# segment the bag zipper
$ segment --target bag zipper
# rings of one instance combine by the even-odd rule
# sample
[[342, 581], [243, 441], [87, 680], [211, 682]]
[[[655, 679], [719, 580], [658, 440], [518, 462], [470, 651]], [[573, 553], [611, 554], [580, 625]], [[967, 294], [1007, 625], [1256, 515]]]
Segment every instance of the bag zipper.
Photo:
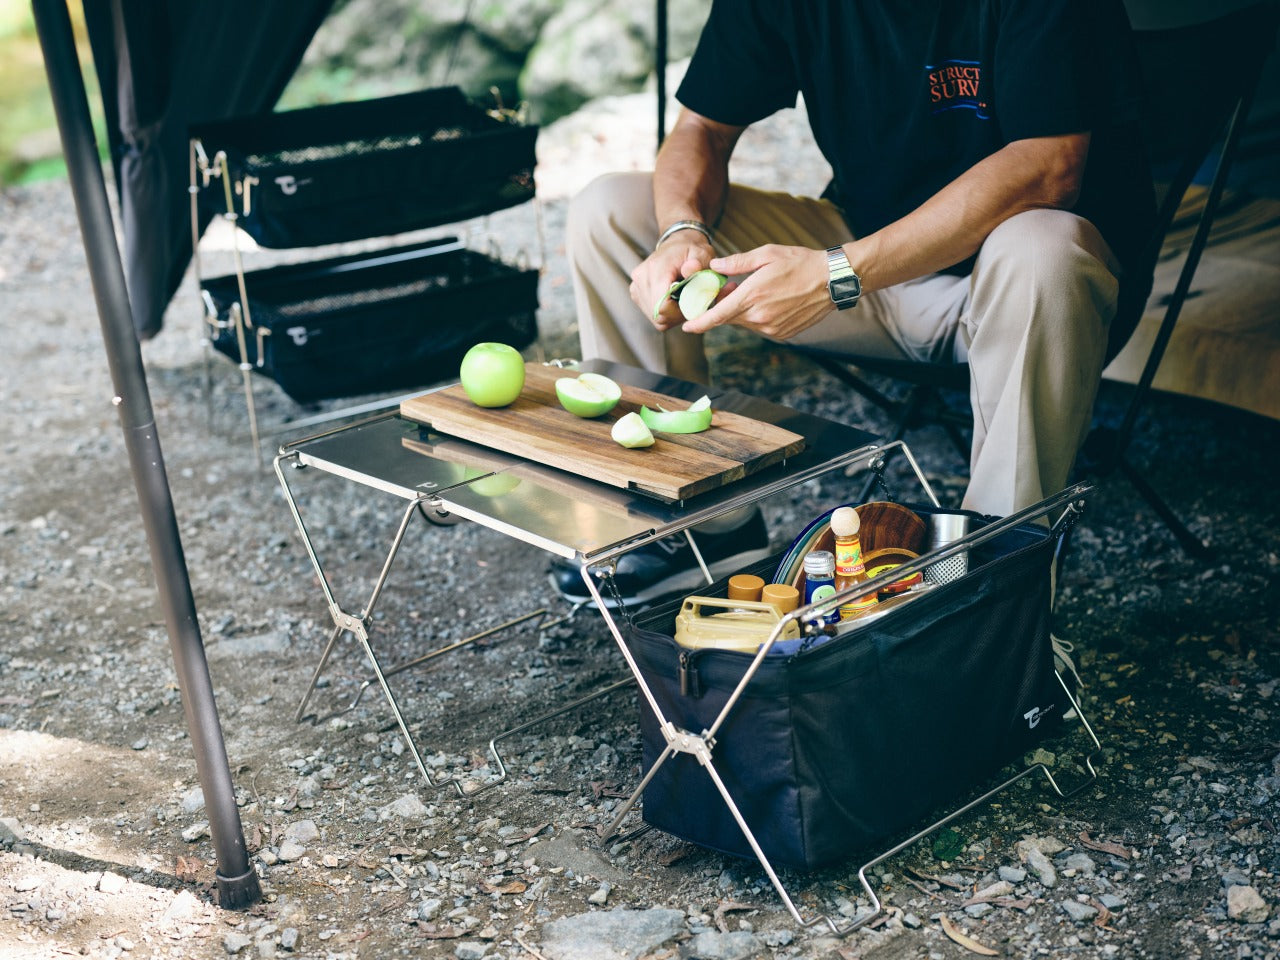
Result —
[[682, 649], [678, 656], [678, 670], [679, 692], [682, 697], [690, 697], [697, 698], [701, 696], [701, 690], [698, 676], [694, 662], [694, 656], [697, 651]]

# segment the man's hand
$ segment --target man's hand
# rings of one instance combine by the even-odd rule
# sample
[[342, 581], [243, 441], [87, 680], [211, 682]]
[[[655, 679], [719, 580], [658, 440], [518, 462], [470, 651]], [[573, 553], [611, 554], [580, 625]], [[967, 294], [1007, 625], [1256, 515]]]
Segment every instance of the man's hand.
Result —
[[707, 265], [720, 273], [733, 276], [748, 274], [741, 282], [727, 284], [718, 302], [698, 319], [684, 323], [681, 329], [691, 333], [703, 333], [725, 323], [743, 327], [774, 340], [785, 341], [817, 323], [833, 309], [827, 288], [828, 271], [825, 251], [802, 247], [770, 244], [739, 254], [713, 259]]
[[705, 268], [714, 256], [714, 251], [704, 237], [695, 230], [686, 230], [672, 236], [631, 273], [630, 297], [659, 331], [664, 331], [679, 326], [684, 320], [677, 303], [666, 298], [667, 292], [673, 283]]

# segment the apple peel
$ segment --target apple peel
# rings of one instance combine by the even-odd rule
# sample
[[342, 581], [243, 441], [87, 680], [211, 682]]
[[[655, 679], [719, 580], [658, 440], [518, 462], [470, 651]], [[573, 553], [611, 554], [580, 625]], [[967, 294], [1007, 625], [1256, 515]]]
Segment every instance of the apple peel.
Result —
[[687, 434], [703, 432], [711, 426], [713, 414], [710, 398], [704, 395], [684, 410], [676, 411], [667, 410], [659, 405], [657, 410], [642, 405], [639, 415], [649, 429], [654, 432], [681, 434]]

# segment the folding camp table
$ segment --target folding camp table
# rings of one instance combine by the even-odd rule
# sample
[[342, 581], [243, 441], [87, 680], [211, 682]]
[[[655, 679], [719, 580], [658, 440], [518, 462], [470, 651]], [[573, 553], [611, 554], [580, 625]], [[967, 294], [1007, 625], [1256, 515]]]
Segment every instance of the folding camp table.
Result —
[[[804, 437], [803, 450], [757, 472], [685, 500], [671, 501], [603, 484], [438, 433], [395, 412], [282, 446], [274, 467], [320, 585], [334, 625], [297, 714], [301, 720], [332, 651], [346, 633], [358, 640], [374, 675], [360, 690], [376, 683], [381, 688], [419, 772], [432, 788], [451, 784], [461, 795], [492, 787], [508, 775], [497, 745], [503, 739], [634, 681], [639, 686], [644, 704], [654, 712], [668, 744], [662, 760], [674, 753], [691, 754], [712, 774], [728, 807], [796, 922], [806, 926], [825, 920], [838, 934], [849, 931], [826, 917], [804, 920], [710, 764], [715, 730], [699, 733], [679, 729], [664, 716], [605, 594], [616, 561], [630, 551], [670, 535], [685, 535], [709, 585], [713, 581], [691, 530], [702, 523], [751, 506], [816, 478], [861, 470], [882, 471], [889, 455], [906, 457], [926, 497], [936, 507], [938, 501], [907, 447], [901, 443], [880, 444], [872, 434], [733, 391], [719, 391], [616, 364], [587, 360], [578, 369], [607, 375], [622, 383], [690, 401], [709, 393], [714, 408], [785, 428]], [[372, 629], [373, 613], [414, 514], [421, 511], [429, 517], [460, 517], [578, 564], [587, 587], [633, 676], [490, 739], [489, 748], [499, 774], [486, 783], [431, 776], [389, 681], [393, 675], [504, 628], [546, 615], [546, 610], [524, 615], [391, 668], [384, 667]], [[405, 504], [370, 597], [358, 612], [343, 605], [336, 594], [296, 498], [290, 473], [308, 468], [332, 474], [399, 499]], [[651, 769], [613, 825], [614, 831], [655, 771]], [[1080, 496], [1077, 490], [1059, 498], [1068, 507]], [[879, 905], [863, 873], [863, 883], [874, 904]], [[946, 551], [927, 556], [945, 559]]]

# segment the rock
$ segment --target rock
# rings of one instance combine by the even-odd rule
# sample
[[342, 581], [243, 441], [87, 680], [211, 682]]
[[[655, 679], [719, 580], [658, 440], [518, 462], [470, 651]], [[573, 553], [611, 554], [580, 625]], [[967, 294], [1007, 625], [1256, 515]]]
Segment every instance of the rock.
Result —
[[587, 899], [589, 903], [599, 906], [603, 906], [606, 902], [609, 894], [612, 888], [611, 884], [605, 882], [600, 885], [597, 890], [590, 895]]
[[1055, 837], [1028, 837], [1017, 842], [1015, 848], [1018, 855], [1021, 859], [1026, 860], [1030, 851], [1037, 850], [1050, 857], [1066, 849], [1065, 845]]
[[237, 955], [243, 951], [253, 943], [252, 938], [245, 934], [237, 931], [231, 931], [224, 935], [223, 942], [224, 949], [228, 955]]
[[1066, 913], [1076, 922], [1081, 923], [1089, 921], [1098, 915], [1098, 910], [1093, 906], [1072, 900], [1061, 902], [1061, 909]]
[[183, 830], [181, 835], [183, 840], [189, 843], [193, 843], [204, 837], [209, 835], [209, 824], [205, 821], [200, 821]]
[[306, 853], [308, 848], [303, 844], [295, 840], [287, 839], [280, 844], [276, 854], [277, 858], [280, 862], [292, 862], [301, 859]]
[[1270, 914], [1270, 908], [1254, 887], [1237, 885], [1229, 888], [1227, 892], [1227, 914], [1229, 918], [1244, 923], [1264, 923]]
[[757, 954], [764, 949], [764, 944], [750, 932], [741, 930], [726, 933], [716, 932], [706, 932], [698, 934], [684, 947], [684, 956], [693, 960], [744, 960]]
[[1094, 875], [1096, 868], [1094, 861], [1087, 854], [1079, 853], [1070, 855], [1066, 858], [1062, 865], [1064, 869], [1073, 870], [1077, 874], [1088, 876]]
[[483, 960], [487, 950], [487, 944], [477, 941], [462, 941], [455, 946], [454, 953], [457, 960]]
[[659, 908], [636, 910], [620, 908], [565, 917], [547, 923], [542, 929], [541, 952], [552, 960], [633, 960], [658, 948], [685, 930], [684, 913], [678, 910]]
[[17, 818], [5, 817], [0, 819], [0, 844], [8, 845], [17, 842], [21, 842], [26, 838]]
[[282, 837], [286, 840], [292, 840], [302, 844], [311, 843], [320, 838], [320, 833], [314, 821], [309, 819], [292, 822], [285, 829]]
[[204, 808], [204, 798], [203, 789], [198, 785], [183, 793], [180, 802], [180, 806], [183, 812], [189, 815], [194, 814]]
[[39, 877], [29, 875], [20, 878], [14, 882], [13, 888], [15, 892], [22, 893], [29, 892], [36, 889], [41, 885], [41, 881]]
[[1011, 884], [1018, 884], [1023, 882], [1027, 876], [1026, 871], [1020, 868], [1009, 866], [1000, 866], [998, 872], [1001, 879]]
[[1099, 902], [1110, 911], [1117, 911], [1123, 909], [1127, 902], [1123, 897], [1110, 893], [1103, 893], [1098, 898]]
[[977, 919], [993, 911], [993, 906], [988, 903], [976, 903], [963, 907], [964, 911], [969, 917]]
[[432, 898], [421, 901], [418, 906], [417, 913], [418, 919], [425, 922], [432, 921], [436, 916], [441, 908], [442, 904], [441, 899]]
[[287, 951], [292, 951], [296, 949], [299, 941], [299, 931], [293, 927], [286, 927], [281, 933], [279, 943], [280, 947]]
[[1033, 847], [1028, 849], [1026, 856], [1026, 861], [1031, 870], [1035, 873], [1043, 886], [1050, 888], [1056, 886], [1057, 880], [1056, 870], [1046, 855], [1038, 848]]
[[101, 892], [108, 894], [113, 894], [118, 893], [123, 890], [126, 884], [126, 880], [122, 877], [114, 873], [107, 871], [102, 874], [97, 884], [97, 889]]
[[395, 817], [406, 819], [419, 819], [427, 815], [427, 808], [415, 794], [405, 794], [383, 807], [379, 812], [379, 819], [383, 820]]

